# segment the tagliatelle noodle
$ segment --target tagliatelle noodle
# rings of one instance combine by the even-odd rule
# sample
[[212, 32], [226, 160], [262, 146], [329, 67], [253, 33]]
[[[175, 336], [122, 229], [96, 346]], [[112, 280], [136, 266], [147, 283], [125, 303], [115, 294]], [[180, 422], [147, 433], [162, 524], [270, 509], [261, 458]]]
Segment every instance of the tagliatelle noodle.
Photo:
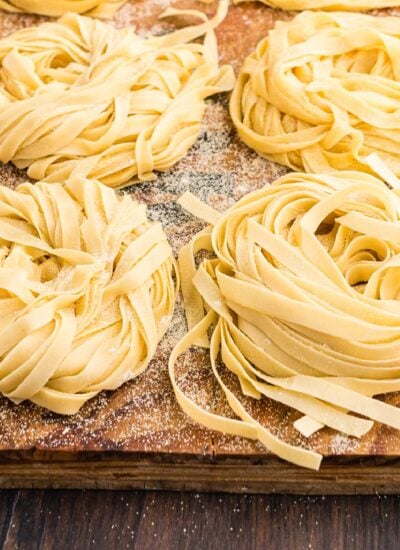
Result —
[[[310, 9], [337, 10], [354, 11], [380, 9], [400, 6], [400, 0], [394, 0], [332, 0], [257, 0], [260, 2], [265, 4], [270, 7], [285, 10], [306, 10]], [[233, 4], [237, 4], [249, 1], [250, 0], [233, 0]]]
[[72, 12], [90, 15], [96, 17], [109, 17], [123, 5], [128, 0], [0, 0], [0, 9], [10, 12], [19, 13], [32, 13], [49, 16], [58, 17], [68, 12]]
[[[345, 171], [323, 175], [290, 173], [269, 186], [247, 195], [224, 214], [206, 212], [206, 221], [213, 223], [181, 250], [179, 261], [189, 332], [177, 345], [170, 358], [169, 371], [177, 398], [184, 411], [197, 421], [209, 428], [258, 440], [282, 459], [317, 470], [322, 457], [313, 451], [283, 442], [251, 416], [242, 400], [224, 383], [221, 368], [226, 368], [238, 377], [243, 394], [257, 399], [264, 396], [295, 409], [305, 415], [295, 423], [305, 436], [325, 426], [355, 437], [362, 437], [376, 421], [400, 430], [400, 409], [372, 397], [400, 390], [400, 182], [392, 175], [396, 189], [390, 189], [379, 179], [363, 172]], [[175, 361], [192, 345], [207, 345], [210, 328], [212, 332], [210, 347], [212, 371], [237, 419], [224, 418], [200, 407], [181, 390], [175, 374]], [[194, 214], [198, 211], [198, 201], [186, 193], [180, 200], [181, 205]], [[215, 259], [205, 259], [197, 268], [194, 257], [201, 248], [213, 252]], [[377, 172], [382, 167], [377, 158], [368, 160]]]
[[145, 206], [137, 203], [128, 195], [118, 197], [114, 191], [98, 182], [72, 177], [66, 185], [52, 183], [22, 184], [15, 190], [0, 186], [0, 392], [17, 404], [27, 399], [58, 414], [74, 414], [87, 401], [103, 390], [112, 390], [143, 372], [154, 355], [157, 345], [167, 328], [173, 311], [178, 281], [174, 276], [174, 262], [169, 244], [160, 223], [152, 224], [147, 221]]
[[400, 33], [398, 17], [375, 17], [361, 14], [341, 13], [303, 12], [288, 22], [278, 22], [266, 38], [259, 43], [255, 52], [245, 60], [230, 101], [231, 116], [242, 140], [264, 157], [295, 169], [315, 173], [346, 169], [370, 170], [364, 159], [376, 151], [393, 172], [400, 174], [400, 73], [398, 69], [398, 53], [400, 49]]
[[[222, 0], [215, 16], [209, 20], [200, 12], [169, 9], [163, 16], [184, 14], [203, 19], [201, 24], [180, 29], [170, 34], [146, 39], [135, 34], [132, 29], [118, 30], [100, 21], [70, 13], [58, 21], [22, 30], [0, 41], [0, 107], [0, 161], [12, 162], [19, 168], [28, 168], [28, 175], [33, 179], [53, 182], [65, 181], [71, 176], [79, 175], [96, 179], [109, 186], [116, 187], [154, 178], [156, 171], [165, 171], [183, 157], [198, 137], [202, 118], [206, 108], [205, 99], [213, 94], [232, 89], [234, 82], [233, 69], [229, 66], [219, 67], [215, 34], [213, 30], [226, 16], [228, 0]], [[205, 38], [202, 44], [193, 41], [201, 36]]]

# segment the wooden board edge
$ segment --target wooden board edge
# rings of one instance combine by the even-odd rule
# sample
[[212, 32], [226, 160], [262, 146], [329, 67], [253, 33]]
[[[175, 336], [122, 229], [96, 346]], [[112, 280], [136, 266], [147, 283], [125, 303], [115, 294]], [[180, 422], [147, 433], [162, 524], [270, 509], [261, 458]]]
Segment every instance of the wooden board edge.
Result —
[[273, 457], [251, 462], [242, 458], [230, 457], [219, 457], [211, 461], [193, 456], [184, 459], [166, 455], [149, 456], [133, 455], [120, 458], [116, 453], [108, 457], [103, 455], [88, 457], [79, 461], [64, 456], [61, 460], [46, 460], [42, 458], [27, 460], [12, 456], [8, 459], [2, 456], [0, 460], [0, 489], [109, 489], [113, 490], [136, 489], [263, 494], [345, 495], [358, 494], [400, 494], [400, 459], [386, 458], [342, 458], [326, 461], [318, 473], [287, 464]]

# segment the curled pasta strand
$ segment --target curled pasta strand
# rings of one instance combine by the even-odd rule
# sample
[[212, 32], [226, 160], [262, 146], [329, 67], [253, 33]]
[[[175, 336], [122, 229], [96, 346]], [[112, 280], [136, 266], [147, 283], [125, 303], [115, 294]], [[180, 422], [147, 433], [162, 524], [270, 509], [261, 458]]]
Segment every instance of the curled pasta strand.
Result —
[[118, 198], [115, 192], [98, 182], [75, 177], [66, 184], [40, 182], [35, 185], [28, 183], [19, 186], [16, 191], [0, 186], [0, 393], [17, 403], [27, 400], [60, 414], [74, 414], [87, 401], [103, 390], [112, 390], [143, 372], [154, 355], [157, 345], [167, 328], [173, 312], [178, 280], [174, 280], [174, 262], [169, 244], [160, 224], [148, 223], [145, 206], [136, 203], [128, 194]]
[[394, 173], [399, 174], [400, 104], [400, 76], [397, 60], [397, 52], [400, 45], [398, 17], [375, 17], [361, 14], [310, 12], [300, 13], [290, 22], [278, 22], [275, 27], [246, 60], [240, 72], [230, 103], [231, 116], [243, 141], [264, 157], [297, 170], [315, 173], [346, 169], [370, 171], [365, 159], [375, 151]]
[[[130, 28], [119, 30], [100, 21], [69, 13], [58, 21], [22, 30], [0, 41], [0, 160], [5, 163], [11, 161], [19, 168], [28, 169], [28, 175], [33, 179], [52, 182], [63, 181], [77, 175], [92, 178], [114, 188], [155, 178], [155, 172], [167, 170], [184, 157], [199, 135], [201, 122], [206, 108], [206, 98], [216, 93], [231, 90], [234, 83], [233, 69], [229, 66], [219, 67], [214, 30], [226, 16], [229, 0], [221, 0], [214, 18], [208, 19], [202, 12], [190, 11], [191, 15], [200, 19], [200, 24], [183, 28], [159, 37], [141, 38]], [[169, 9], [163, 16], [167, 17], [186, 12]], [[204, 43], [194, 42], [204, 36]]]
[[[204, 215], [211, 225], [181, 250], [179, 261], [189, 332], [177, 345], [170, 358], [169, 372], [179, 403], [188, 415], [209, 428], [258, 440], [281, 458], [317, 470], [322, 457], [316, 452], [282, 442], [259, 421], [243, 398], [254, 399], [266, 397], [298, 411], [301, 415], [294, 425], [306, 437], [325, 426], [360, 439], [376, 421], [400, 430], [400, 409], [378, 400], [374, 396], [400, 390], [400, 214], [399, 180], [392, 174], [393, 187], [389, 187], [376, 177], [362, 172], [345, 171], [326, 174], [290, 173], [268, 186], [245, 196], [223, 215], [200, 206], [188, 193], [179, 202], [191, 212]], [[199, 406], [180, 389], [175, 373], [176, 360], [193, 345], [210, 346], [212, 372], [237, 419], [225, 418]], [[238, 380], [243, 396], [228, 385], [224, 370], [230, 371]], [[202, 249], [214, 252], [214, 258], [206, 258], [197, 267], [194, 256]], [[368, 163], [379, 174], [383, 165], [373, 157]], [[211, 343], [207, 336], [211, 329]]]

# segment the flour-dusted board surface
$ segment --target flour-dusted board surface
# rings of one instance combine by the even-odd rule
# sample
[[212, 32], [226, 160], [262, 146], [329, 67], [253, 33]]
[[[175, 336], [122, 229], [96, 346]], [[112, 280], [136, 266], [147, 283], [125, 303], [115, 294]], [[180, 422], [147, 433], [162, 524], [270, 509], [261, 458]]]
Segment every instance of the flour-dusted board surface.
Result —
[[[104, 393], [85, 405], [77, 415], [62, 418], [30, 404], [14, 405], [0, 396], [0, 487], [157, 488], [226, 491], [314, 493], [347, 494], [351, 493], [400, 492], [400, 434], [395, 430], [377, 424], [361, 441], [325, 429], [307, 440], [293, 428], [293, 422], [300, 414], [266, 399], [248, 404], [261, 421], [284, 440], [314, 449], [326, 457], [320, 472], [311, 472], [286, 464], [270, 454], [258, 443], [209, 431], [194, 423], [181, 411], [174, 398], [167, 371], [168, 358], [173, 345], [186, 331], [181, 302], [177, 310], [171, 326], [148, 370], [142, 375], [114, 392]], [[188, 189], [221, 212], [246, 193], [269, 183], [284, 173], [285, 169], [261, 158], [240, 142], [229, 118], [227, 96], [210, 99], [199, 141], [175, 168], [149, 183], [132, 186], [125, 191], [149, 206], [149, 217], [163, 222], [175, 252], [203, 227], [202, 223], [183, 212], [175, 200]], [[278, 19], [291, 18], [293, 13], [269, 9], [260, 4], [251, 3], [231, 7], [228, 17], [217, 31], [222, 62], [232, 63], [237, 71], [241, 63]], [[131, 25], [143, 36], [162, 33], [194, 20], [182, 17], [160, 23], [158, 16], [170, 5], [181, 8], [198, 8], [213, 14], [216, 5], [204, 5], [196, 1], [132, 0], [115, 15], [114, 24], [120, 27]], [[213, 381], [206, 351], [193, 349], [176, 368], [180, 385], [201, 404], [211, 404], [214, 411], [229, 415], [229, 409]], [[45, 17], [11, 15], [0, 12], [0, 34], [5, 37], [16, 29], [43, 22]], [[0, 183], [12, 186], [27, 179], [25, 175], [10, 166], [0, 168]], [[400, 407], [400, 395], [393, 394], [388, 400]], [[390, 11], [400, 16], [400, 9]], [[234, 386], [235, 380], [226, 380]]]

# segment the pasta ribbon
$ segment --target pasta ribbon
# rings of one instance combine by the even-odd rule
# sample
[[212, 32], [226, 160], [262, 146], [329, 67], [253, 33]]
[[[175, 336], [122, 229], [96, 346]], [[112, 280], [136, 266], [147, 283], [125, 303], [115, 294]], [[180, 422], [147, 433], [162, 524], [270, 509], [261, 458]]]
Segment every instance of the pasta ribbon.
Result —
[[[0, 41], [0, 106], [0, 160], [5, 163], [11, 161], [19, 168], [28, 168], [28, 175], [33, 179], [52, 182], [65, 181], [71, 176], [90, 177], [114, 188], [155, 178], [155, 171], [166, 171], [182, 158], [198, 138], [202, 118], [206, 108], [205, 99], [213, 94], [233, 89], [234, 81], [233, 69], [229, 66], [219, 67], [214, 29], [225, 17], [229, 1], [222, 0], [215, 16], [209, 21], [202, 12], [167, 9], [163, 17], [186, 14], [202, 19], [202, 24], [180, 29], [170, 34], [146, 39], [136, 35], [132, 29], [119, 30], [100, 21], [69, 13], [58, 21], [22, 30]], [[204, 44], [193, 41], [204, 35]]]
[[[257, 0], [272, 8], [276, 8], [284, 10], [311, 10], [315, 9], [330, 10], [356, 11], [365, 10], [380, 9], [400, 6], [399, 0]], [[249, 1], [250, 0], [233, 0], [233, 4], [237, 4]]]
[[33, 13], [41, 15], [57, 17], [61, 16], [68, 12], [72, 12], [89, 15], [94, 17], [105, 18], [112, 16], [127, 0], [0, 0], [0, 9], [10, 12], [19, 13]]
[[66, 184], [52, 183], [22, 184], [15, 190], [0, 186], [0, 392], [15, 403], [27, 400], [60, 414], [74, 414], [87, 401], [103, 390], [112, 390], [143, 372], [154, 355], [157, 345], [167, 328], [173, 312], [178, 280], [174, 281], [174, 262], [169, 244], [160, 224], [152, 224], [147, 221], [145, 206], [137, 204], [129, 195], [117, 196], [114, 191], [98, 182], [75, 177]]
[[[277, 437], [250, 412], [251, 406], [242, 397], [257, 399], [265, 397], [294, 409], [304, 416], [294, 424], [306, 437], [325, 426], [360, 439], [376, 421], [400, 430], [400, 409], [373, 397], [400, 390], [400, 199], [398, 189], [389, 188], [377, 177], [359, 171], [345, 171], [328, 174], [289, 173], [272, 184], [245, 196], [224, 214], [206, 212], [213, 225], [204, 230], [181, 250], [179, 261], [189, 332], [176, 346], [170, 358], [169, 371], [177, 398], [183, 410], [195, 420], [209, 428], [258, 440], [279, 457], [302, 466], [318, 469], [322, 456], [311, 450], [288, 444]], [[225, 418], [200, 407], [180, 389], [175, 373], [175, 363], [193, 344], [206, 346], [211, 329], [210, 356], [213, 374], [237, 418]], [[198, 210], [197, 200], [186, 194], [180, 201], [191, 212]], [[231, 387], [223, 374], [230, 371], [239, 382], [243, 395]], [[197, 266], [195, 256], [202, 248], [214, 253], [213, 259], [208, 256]], [[379, 164], [370, 159], [371, 166], [379, 170]]]
[[350, 169], [370, 171], [364, 159], [375, 151], [394, 173], [400, 174], [400, 75], [398, 67], [398, 53], [400, 49], [400, 30], [398, 17], [375, 17], [361, 14], [310, 12], [300, 13], [290, 22], [278, 22], [276, 26], [247, 59], [242, 68], [230, 102], [231, 116], [242, 140], [264, 157], [297, 170], [319, 173]]

